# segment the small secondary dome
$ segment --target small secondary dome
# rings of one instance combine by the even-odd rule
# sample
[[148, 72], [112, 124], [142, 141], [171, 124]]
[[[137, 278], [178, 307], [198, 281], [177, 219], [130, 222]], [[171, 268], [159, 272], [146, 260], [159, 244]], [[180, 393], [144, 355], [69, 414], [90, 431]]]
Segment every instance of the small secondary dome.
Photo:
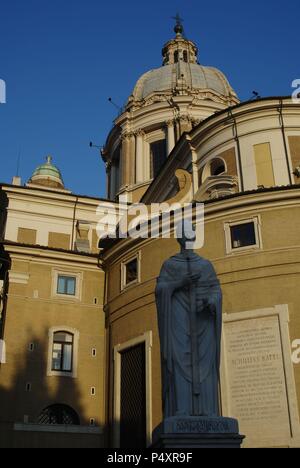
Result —
[[175, 29], [176, 37], [165, 44], [162, 52], [163, 58], [163, 67], [146, 72], [138, 81], [128, 102], [128, 107], [132, 106], [142, 106], [149, 103], [161, 100], [162, 96], [189, 95], [197, 97], [200, 99], [208, 99], [223, 103], [230, 106], [240, 103], [237, 95], [222, 72], [215, 68], [203, 66], [198, 63], [198, 49], [195, 43], [189, 40], [184, 37], [182, 24], [178, 20]]
[[47, 155], [46, 163], [38, 167], [34, 172], [29, 181], [29, 184], [37, 185], [42, 186], [49, 188], [65, 189], [63, 179], [60, 170], [56, 166], [52, 164], [52, 157]]

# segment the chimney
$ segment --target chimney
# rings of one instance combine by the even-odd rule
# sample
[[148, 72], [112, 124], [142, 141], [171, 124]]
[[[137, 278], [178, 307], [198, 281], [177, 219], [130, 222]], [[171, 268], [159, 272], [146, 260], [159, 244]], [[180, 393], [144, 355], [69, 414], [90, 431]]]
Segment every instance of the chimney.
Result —
[[21, 177], [17, 176], [14, 176], [12, 181], [12, 185], [17, 186], [21, 186], [22, 184]]

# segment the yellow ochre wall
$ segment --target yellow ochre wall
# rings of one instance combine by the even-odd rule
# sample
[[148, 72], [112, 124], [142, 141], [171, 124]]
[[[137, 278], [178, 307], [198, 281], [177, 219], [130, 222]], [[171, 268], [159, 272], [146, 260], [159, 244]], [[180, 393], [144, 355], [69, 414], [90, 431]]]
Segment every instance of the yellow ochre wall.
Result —
[[[207, 206], [205, 229], [205, 246], [197, 253], [213, 262], [222, 286], [224, 297], [223, 312], [229, 314], [272, 307], [281, 304], [288, 304], [290, 316], [290, 334], [291, 342], [300, 337], [299, 298], [300, 270], [300, 204], [299, 200], [300, 190], [297, 189], [298, 198], [290, 199], [289, 191], [279, 194], [277, 198], [272, 194], [258, 194], [236, 198], [230, 201], [221, 201]], [[109, 284], [107, 300], [107, 312], [109, 320], [110, 348], [110, 358], [115, 346], [125, 343], [151, 330], [153, 334], [152, 363], [152, 405], [153, 429], [159, 424], [162, 418], [161, 399], [160, 352], [154, 291], [157, 277], [164, 261], [179, 251], [179, 247], [175, 239], [165, 240], [145, 240], [138, 242], [123, 241], [116, 246], [104, 254]], [[242, 253], [226, 254], [224, 223], [243, 220], [258, 216], [261, 224], [262, 250], [251, 249]], [[138, 252], [141, 256], [141, 283], [121, 292], [121, 262]], [[110, 359], [109, 406], [111, 419], [113, 412], [113, 367]], [[298, 402], [300, 408], [300, 366], [294, 365]]]
[[275, 182], [273, 167], [272, 160], [271, 148], [269, 143], [265, 143], [263, 144], [259, 144], [254, 146], [255, 161], [256, 165], [257, 179], [258, 186], [270, 187], [274, 186]]
[[[55, 445], [60, 446], [78, 446], [80, 438], [83, 446], [100, 446], [104, 444], [103, 437], [105, 422], [104, 382], [105, 374], [105, 325], [103, 307], [104, 273], [98, 269], [95, 259], [90, 265], [80, 263], [73, 255], [64, 262], [47, 258], [35, 258], [34, 254], [30, 256], [12, 254], [11, 279], [16, 273], [28, 279], [26, 284], [19, 284], [12, 279], [9, 286], [4, 337], [6, 344], [6, 364], [1, 365], [0, 380], [0, 406], [1, 410], [0, 447], [5, 434], [5, 446], [21, 445], [38, 447]], [[79, 414], [81, 426], [89, 426], [92, 417], [102, 433], [89, 435], [47, 434], [31, 435], [27, 432], [19, 434], [14, 431], [2, 430], [4, 422], [11, 428], [14, 423], [24, 423], [24, 416], [28, 416], [28, 422], [33, 425], [44, 408], [56, 403], [69, 405]], [[63, 331], [66, 327], [79, 331], [79, 340], [77, 378], [51, 376], [47, 376], [48, 350], [49, 341], [48, 334], [51, 327], [59, 327]], [[81, 300], [71, 300], [53, 297], [52, 287], [54, 269], [73, 274], [80, 274], [82, 281]], [[26, 383], [32, 384], [31, 392], [26, 392]], [[91, 387], [96, 387], [96, 395], [91, 397]], [[34, 352], [29, 351], [30, 342], [34, 344]], [[97, 352], [97, 357], [92, 356], [93, 347]]]

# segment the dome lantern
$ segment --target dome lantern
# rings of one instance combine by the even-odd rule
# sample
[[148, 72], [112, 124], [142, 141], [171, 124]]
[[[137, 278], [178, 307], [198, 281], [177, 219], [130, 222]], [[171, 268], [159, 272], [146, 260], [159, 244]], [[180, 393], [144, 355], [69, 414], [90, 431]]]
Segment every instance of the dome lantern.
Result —
[[198, 59], [198, 48], [196, 44], [185, 37], [182, 21], [177, 14], [175, 29], [176, 37], [167, 42], [162, 50], [163, 64], [160, 68], [153, 69], [142, 75], [137, 82], [132, 94], [129, 98], [127, 105], [126, 110], [140, 108], [146, 106], [151, 102], [161, 101], [165, 96], [169, 99], [174, 96], [191, 96], [200, 100], [211, 100], [226, 106], [234, 106], [240, 102], [237, 95], [223, 73], [214, 67], [200, 65]]
[[163, 65], [170, 65], [175, 64], [181, 61], [188, 63], [197, 63], [198, 49], [194, 42], [189, 40], [184, 37], [184, 29], [182, 24], [182, 20], [178, 14], [174, 19], [176, 20], [176, 24], [174, 28], [174, 32], [176, 33], [176, 37], [166, 43], [164, 47], [162, 52], [163, 58]]

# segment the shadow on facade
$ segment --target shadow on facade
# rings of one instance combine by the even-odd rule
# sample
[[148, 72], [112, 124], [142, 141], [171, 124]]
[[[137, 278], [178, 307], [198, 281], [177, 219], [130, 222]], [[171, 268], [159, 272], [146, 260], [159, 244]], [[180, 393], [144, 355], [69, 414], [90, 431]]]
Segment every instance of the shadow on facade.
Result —
[[[0, 447], [5, 448], [95, 448], [103, 446], [101, 428], [89, 426], [90, 422], [86, 418], [81, 400], [81, 394], [78, 386], [77, 379], [61, 377], [47, 377], [47, 356], [48, 350], [45, 345], [49, 340], [46, 332], [43, 340], [32, 337], [27, 349], [24, 350], [24, 354], [20, 355], [8, 348], [7, 361], [11, 360], [15, 363], [2, 364], [0, 370]], [[80, 424], [79, 426], [60, 424], [69, 420], [69, 417], [61, 419], [59, 425], [53, 424], [54, 418], [48, 426], [49, 418], [46, 409], [54, 405], [62, 405], [73, 410], [72, 414], [78, 415]], [[12, 376], [8, 371], [12, 368], [16, 369]], [[42, 419], [47, 424], [40, 424]], [[25, 335], [30, 336], [28, 330]], [[4, 381], [8, 386], [2, 385]]]
[[3, 191], [0, 188], [0, 241], [2, 241], [4, 240], [4, 236], [6, 223], [7, 217], [8, 199], [7, 194]]

